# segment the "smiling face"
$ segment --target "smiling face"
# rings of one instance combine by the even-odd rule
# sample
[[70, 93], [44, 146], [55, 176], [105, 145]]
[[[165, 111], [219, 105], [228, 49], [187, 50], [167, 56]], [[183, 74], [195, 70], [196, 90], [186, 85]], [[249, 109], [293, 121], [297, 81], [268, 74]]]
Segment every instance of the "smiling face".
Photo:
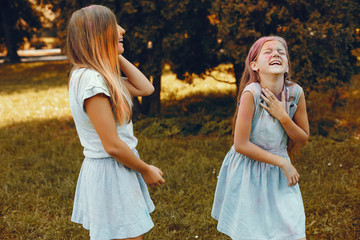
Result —
[[267, 74], [278, 75], [282, 75], [288, 71], [288, 60], [286, 50], [282, 43], [276, 40], [272, 40], [264, 43], [260, 51], [259, 55], [255, 61], [251, 62], [251, 66], [252, 70], [257, 72], [261, 75]]
[[117, 25], [118, 35], [118, 45], [117, 43], [118, 54], [122, 54], [124, 51], [123, 40], [123, 36], [125, 33], [125, 31], [121, 26]]

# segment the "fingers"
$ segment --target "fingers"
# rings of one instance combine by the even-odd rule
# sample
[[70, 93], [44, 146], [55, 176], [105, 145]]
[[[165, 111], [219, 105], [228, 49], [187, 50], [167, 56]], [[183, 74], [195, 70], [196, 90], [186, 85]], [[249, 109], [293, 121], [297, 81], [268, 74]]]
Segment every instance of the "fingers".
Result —
[[160, 185], [165, 183], [165, 181], [162, 177], [159, 181]]
[[152, 178], [152, 180], [149, 180], [149, 182], [147, 184], [148, 187], [154, 188], [159, 187], [166, 182], [165, 181], [162, 177], [163, 176], [163, 172], [160, 169], [156, 168], [155, 174]]
[[270, 110], [270, 108], [261, 103], [259, 103], [260, 106], [269, 112]]
[[262, 91], [267, 98], [273, 100], [277, 100], [276, 96], [272, 93], [269, 89], [265, 88], [266, 89], [262, 89]]
[[157, 182], [152, 184], [147, 185], [153, 188], [155, 188], [159, 187], [166, 182], [162, 179]]
[[262, 94], [260, 95], [263, 100], [268, 104], [270, 103], [270, 100], [264, 95]]
[[289, 182], [288, 186], [294, 186], [298, 183], [300, 179], [300, 176], [297, 172], [296, 174], [288, 178], [288, 182]]
[[278, 100], [275, 96], [270, 90], [266, 89], [262, 89], [263, 94], [260, 95], [261, 98], [266, 102], [267, 106], [266, 108], [265, 105], [261, 103], [260, 104], [261, 106], [267, 110], [271, 108], [271, 107], [275, 101], [279, 101]]

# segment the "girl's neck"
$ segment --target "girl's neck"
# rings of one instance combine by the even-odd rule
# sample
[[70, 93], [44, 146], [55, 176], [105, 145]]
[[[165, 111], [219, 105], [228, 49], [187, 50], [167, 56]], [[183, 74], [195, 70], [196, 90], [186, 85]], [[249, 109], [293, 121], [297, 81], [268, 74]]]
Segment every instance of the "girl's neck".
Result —
[[266, 88], [270, 90], [278, 99], [281, 99], [281, 92], [283, 91], [284, 83], [284, 79], [283, 75], [277, 76], [276, 76], [272, 75], [274, 76], [268, 76], [261, 78], [260, 84], [261, 88]]

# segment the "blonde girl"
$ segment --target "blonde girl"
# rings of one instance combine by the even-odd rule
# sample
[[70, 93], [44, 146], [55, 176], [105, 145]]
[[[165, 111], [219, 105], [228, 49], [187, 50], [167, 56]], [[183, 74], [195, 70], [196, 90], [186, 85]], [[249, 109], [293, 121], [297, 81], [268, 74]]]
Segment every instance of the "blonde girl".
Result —
[[[132, 117], [132, 96], [145, 96], [150, 94], [155, 90], [148, 79], [132, 64], [121, 55], [124, 51], [123, 40], [125, 30], [118, 25], [114, 14], [106, 6], [94, 5], [77, 10], [73, 13], [68, 25], [67, 44], [67, 55], [73, 67], [70, 73], [69, 84], [69, 96], [70, 106], [80, 141], [84, 149], [83, 153], [85, 157], [78, 178], [71, 221], [82, 224], [84, 228], [89, 230], [90, 238], [95, 240], [116, 239], [142, 239], [142, 235], [150, 230], [154, 225], [149, 214], [154, 210], [154, 205], [149, 195], [147, 186], [157, 187], [164, 183], [161, 170], [141, 160], [136, 149], [138, 141], [133, 132]], [[126, 79], [120, 73], [126, 74]]]
[[291, 163], [289, 156], [294, 150], [294, 145], [303, 145], [307, 143], [309, 135], [309, 127], [303, 90], [298, 84], [291, 82], [290, 77], [290, 61], [286, 42], [283, 38], [275, 36], [259, 38], [251, 48], [245, 61], [245, 66], [240, 85], [237, 101], [237, 106], [233, 124], [233, 145], [224, 160], [219, 175], [212, 211], [212, 217], [219, 221], [216, 229], [236, 240], [244, 239], [271, 240], [280, 239], [285, 240], [305, 239], [305, 216], [302, 198], [298, 184], [300, 176], [295, 168]]

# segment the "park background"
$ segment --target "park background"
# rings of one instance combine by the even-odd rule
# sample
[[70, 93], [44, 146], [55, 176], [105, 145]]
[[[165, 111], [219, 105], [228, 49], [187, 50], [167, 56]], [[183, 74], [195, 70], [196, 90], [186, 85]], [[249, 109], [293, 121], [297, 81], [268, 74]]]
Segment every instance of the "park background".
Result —
[[262, 1], [186, 0], [182, 1], [164, 0], [147, 1], [141, 0], [74, 1], [64, 0], [15, 0], [0, 2], [0, 61], [0, 150], [0, 239], [88, 239], [88, 233], [80, 226], [70, 222], [74, 191], [83, 156], [69, 107], [67, 88], [67, 75], [71, 66], [63, 55], [67, 19], [74, 10], [93, 3], [106, 5], [114, 11], [121, 26], [126, 29], [125, 56], [137, 65], [151, 80], [157, 91], [150, 97], [135, 99], [136, 109], [134, 116], [135, 135], [139, 138], [138, 149], [144, 161], [160, 167], [165, 175], [166, 184], [157, 190], [149, 189], [157, 210], [151, 215], [156, 225], [143, 239], [230, 239], [216, 231], [216, 222], [210, 215], [217, 177], [223, 159], [230, 146], [231, 121], [235, 108], [236, 92], [245, 57], [251, 44], [260, 36], [275, 34], [285, 37], [289, 45], [293, 79], [302, 85], [306, 95], [311, 131], [309, 142], [293, 161], [301, 176], [300, 182], [306, 213], [306, 231], [308, 239], [360, 239], [360, 158], [360, 98], [359, 49], [360, 37], [359, 2], [355, 0], [276, 0]]

